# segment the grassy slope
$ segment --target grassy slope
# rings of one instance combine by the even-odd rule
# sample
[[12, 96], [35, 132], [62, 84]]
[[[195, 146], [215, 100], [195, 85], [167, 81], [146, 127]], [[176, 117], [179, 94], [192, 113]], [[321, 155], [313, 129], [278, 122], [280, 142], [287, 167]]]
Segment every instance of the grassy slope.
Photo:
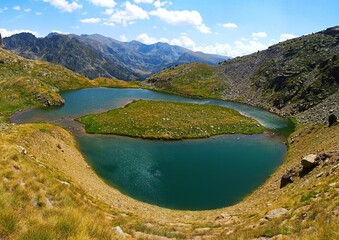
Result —
[[[339, 232], [338, 210], [339, 202], [337, 191], [339, 187], [338, 183], [339, 171], [335, 166], [339, 157], [338, 149], [339, 125], [330, 128], [322, 126], [309, 126], [300, 128], [293, 134], [287, 159], [264, 185], [243, 201], [231, 207], [209, 211], [175, 211], [164, 209], [133, 200], [108, 186], [93, 173], [77, 149], [74, 139], [68, 132], [57, 126], [45, 124], [26, 124], [22, 125], [2, 125], [0, 139], [0, 159], [2, 167], [0, 171], [1, 182], [0, 187], [0, 235], [14, 240], [47, 235], [52, 239], [59, 235], [61, 240], [69, 236], [75, 239], [105, 238], [110, 239], [116, 235], [115, 227], [120, 226], [123, 231], [136, 238], [156, 239], [160, 236], [191, 239], [200, 236], [216, 239], [250, 239], [261, 236], [274, 236], [284, 233], [285, 239], [337, 239]], [[330, 152], [334, 152], [326, 164], [317, 167], [311, 172], [280, 190], [280, 178], [286, 169], [300, 162], [300, 157], [312, 153]], [[288, 209], [288, 214], [280, 218], [266, 221], [262, 220], [268, 211], [281, 207]], [[27, 154], [20, 153], [18, 146], [22, 146], [27, 150]]]
[[[17, 144], [26, 137], [37, 137], [41, 134], [53, 138], [53, 127], [48, 127], [36, 124], [36, 125], [7, 126], [3, 124], [0, 128], [2, 133], [0, 137], [0, 160], [1, 164], [0, 175], [0, 239], [7, 239], [92, 239], [113, 239], [115, 234], [109, 221], [102, 211], [99, 211], [94, 199], [85, 194], [78, 186], [73, 185], [69, 177], [56, 170], [54, 166], [48, 163], [52, 160], [45, 155], [45, 158], [38, 158], [30, 148], [28, 154], [22, 154]], [[69, 145], [75, 147], [74, 139], [66, 139], [69, 141], [59, 141], [64, 146]], [[60, 152], [68, 150], [66, 149], [58, 149]], [[58, 134], [63, 133], [60, 129]], [[20, 146], [24, 145], [20, 142]], [[48, 150], [52, 153], [51, 149]]]
[[80, 122], [85, 124], [86, 131], [90, 133], [98, 133], [113, 134], [155, 139], [178, 139], [207, 137], [215, 135], [236, 133], [237, 134], [253, 134], [262, 133], [265, 128], [261, 126], [257, 121], [241, 115], [237, 111], [223, 107], [211, 105], [205, 105], [186, 103], [158, 101], [146, 101], [135, 101], [120, 109], [114, 109], [105, 113], [99, 114], [89, 115], [76, 119]]
[[8, 117], [16, 111], [35, 106], [40, 106], [59, 105], [63, 104], [63, 99], [59, 96], [59, 91], [77, 89], [87, 87], [105, 86], [108, 87], [138, 87], [138, 83], [127, 83], [123, 81], [102, 78], [91, 81], [84, 77], [74, 73], [62, 67], [50, 63], [26, 59], [18, 56], [6, 50], [0, 48], [0, 122], [8, 121]]
[[216, 98], [221, 98], [222, 94], [226, 87], [222, 84], [218, 76], [213, 73], [215, 68], [209, 65], [201, 63], [192, 63], [190, 64], [183, 64], [176, 67], [171, 67], [163, 70], [153, 75], [147, 79], [143, 83], [144, 88], [145, 87], [175, 94], [193, 97]]
[[[135, 201], [121, 194], [101, 181], [88, 166], [76, 147], [74, 139], [64, 129], [51, 125], [34, 124], [14, 125], [0, 124], [0, 159], [1, 163], [0, 176], [0, 238], [9, 239], [32, 239], [36, 238], [55, 239], [113, 239], [117, 237], [115, 227], [119, 226], [135, 238], [156, 239], [160, 236], [179, 238], [209, 237], [217, 239], [250, 239], [254, 237], [283, 235], [288, 239], [339, 239], [338, 211], [339, 203], [338, 194], [339, 184], [338, 149], [339, 125], [330, 128], [322, 126], [305, 126], [298, 129], [289, 140], [290, 146], [286, 160], [264, 185], [243, 201], [232, 207], [211, 211], [195, 212], [171, 211]], [[11, 78], [1, 78], [1, 93], [5, 92], [8, 94], [1, 94], [1, 113], [4, 117], [19, 108], [42, 105], [30, 94], [20, 96], [20, 90], [24, 89], [13, 82], [22, 70], [14, 71]], [[312, 153], [319, 153], [333, 151], [332, 157], [324, 164], [315, 168], [312, 172], [281, 189], [279, 188], [281, 175], [290, 167], [300, 162], [300, 157]], [[277, 220], [261, 221], [267, 211], [283, 206], [289, 210], [288, 214]], [[8, 64], [7, 60], [18, 59], [6, 51], [0, 50], [6, 57], [0, 59], [0, 65]], [[27, 148], [28, 154], [19, 153], [18, 146]], [[10, 66], [20, 66], [19, 62], [12, 62]], [[10, 98], [16, 101], [12, 104]], [[22, 66], [18, 69], [30, 67]], [[2, 76], [7, 73], [1, 71]], [[2, 92], [4, 86], [8, 87]], [[8, 84], [14, 84], [10, 88]], [[65, 181], [72, 184], [67, 185]]]

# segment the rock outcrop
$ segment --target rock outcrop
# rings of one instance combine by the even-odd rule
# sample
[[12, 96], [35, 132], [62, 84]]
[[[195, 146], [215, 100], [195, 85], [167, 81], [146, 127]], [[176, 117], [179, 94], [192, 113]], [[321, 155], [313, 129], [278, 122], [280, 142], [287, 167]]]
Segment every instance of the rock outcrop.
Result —
[[[325, 163], [332, 156], [332, 152], [325, 152], [317, 155], [315, 154], [311, 154], [303, 156], [299, 164], [293, 166], [286, 171], [285, 172], [282, 176], [280, 182], [280, 188], [282, 188], [289, 184], [294, 182], [297, 178], [302, 178], [309, 173], [316, 167]], [[324, 174], [322, 174], [317, 177], [320, 177]]]
[[311, 155], [304, 156], [301, 160], [301, 165], [302, 165], [304, 170], [306, 170], [313, 169], [317, 164], [317, 155], [313, 154], [309, 154]]

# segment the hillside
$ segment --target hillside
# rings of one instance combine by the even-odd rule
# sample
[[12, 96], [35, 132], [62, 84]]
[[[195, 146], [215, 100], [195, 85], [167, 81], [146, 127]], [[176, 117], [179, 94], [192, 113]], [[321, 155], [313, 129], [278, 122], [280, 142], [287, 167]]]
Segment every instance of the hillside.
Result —
[[[8, 116], [16, 110], [36, 106], [62, 104], [58, 91], [89, 86], [112, 85], [123, 87], [128, 83], [106, 79], [99, 79], [92, 81], [54, 64], [24, 59], [6, 50], [0, 49], [0, 98], [0, 180], [0, 239], [166, 239], [285, 239], [326, 240], [339, 238], [339, 201], [338, 197], [339, 159], [339, 123], [330, 127], [319, 125], [301, 125], [288, 139], [288, 152], [284, 162], [259, 189], [234, 206], [208, 211], [178, 211], [161, 208], [134, 200], [108, 185], [94, 173], [80, 152], [73, 136], [67, 131], [58, 126], [50, 124], [8, 124]], [[308, 164], [300, 160], [311, 154], [315, 155], [314, 163]], [[217, 74], [207, 68], [207, 77]], [[187, 77], [185, 81], [189, 84], [192, 79]], [[201, 80], [206, 79], [205, 75], [201, 75]], [[281, 189], [282, 179], [285, 183]], [[180, 87], [175, 90], [180, 92]]]
[[127, 83], [123, 81], [100, 78], [90, 82], [88, 79], [65, 68], [51, 63], [28, 59], [18, 56], [7, 50], [0, 48], [0, 122], [7, 121], [9, 116], [16, 111], [36, 106], [55, 106], [64, 104], [64, 100], [59, 96], [59, 91], [77, 89], [87, 87], [103, 86], [112, 87], [138, 87], [137, 83]]
[[22, 56], [33, 59], [37, 59], [59, 64], [69, 69], [85, 76], [91, 79], [99, 77], [117, 78], [123, 80], [131, 81], [145, 78], [158, 71], [166, 67], [189, 62], [202, 62], [208, 64], [215, 65], [228, 58], [222, 56], [207, 54], [200, 52], [194, 52], [178, 46], [173, 46], [166, 43], [158, 43], [147, 45], [141, 43], [137, 41], [123, 42], [97, 34], [91, 35], [76, 35], [72, 34], [66, 35], [56, 33], [52, 33], [43, 38], [37, 38], [33, 35], [29, 33], [21, 33], [3, 39], [6, 48]]
[[[0, 236], [5, 239], [240, 239], [282, 239], [333, 240], [339, 238], [338, 180], [339, 168], [338, 164], [339, 154], [338, 149], [339, 125], [331, 127], [317, 126], [306, 126], [297, 130], [288, 141], [290, 145], [286, 160], [264, 185], [235, 206], [209, 211], [178, 211], [161, 208], [134, 200], [106, 184], [92, 170], [77, 148], [74, 138], [65, 130], [58, 126], [47, 124], [22, 124], [20, 125], [0, 125], [0, 159], [2, 167], [0, 171]], [[282, 188], [280, 186], [282, 176], [291, 169], [302, 169], [300, 162], [301, 158], [310, 154], [317, 154], [319, 158], [314, 168], [299, 176], [294, 171], [293, 182]]]
[[228, 88], [223, 83], [218, 75], [214, 74], [215, 68], [209, 65], [201, 63], [191, 63], [189, 64], [184, 64], [174, 67], [170, 67], [163, 70], [153, 75], [147, 79], [143, 82], [143, 86], [162, 91], [180, 95], [191, 96], [195, 97], [216, 98], [222, 98], [224, 92]]
[[[339, 27], [335, 27], [317, 33], [304, 36], [274, 45], [265, 50], [246, 56], [224, 61], [206, 75], [204, 70], [200, 70], [193, 64], [184, 65], [186, 70], [182, 71], [182, 65], [172, 69], [167, 69], [148, 78], [145, 82], [145, 86], [167, 91], [172, 91], [173, 87], [177, 82], [187, 78], [187, 72], [194, 71], [196, 75], [204, 76], [204, 79], [217, 79], [217, 84], [221, 86], [208, 95], [214, 97], [220, 94], [220, 98], [242, 102], [257, 106], [263, 107], [284, 116], [295, 116], [300, 123], [319, 123], [327, 121], [328, 116], [332, 113], [339, 116]], [[184, 82], [187, 87], [196, 85], [202, 78], [193, 78]], [[187, 91], [178, 88], [175, 93], [188, 95]], [[175, 73], [176, 77], [171, 80], [168, 76]]]

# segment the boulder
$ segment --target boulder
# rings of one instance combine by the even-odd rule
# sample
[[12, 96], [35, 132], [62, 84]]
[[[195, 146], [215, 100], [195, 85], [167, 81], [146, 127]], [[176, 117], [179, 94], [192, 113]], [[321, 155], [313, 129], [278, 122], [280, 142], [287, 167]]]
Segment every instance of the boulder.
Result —
[[316, 160], [317, 159], [317, 155], [313, 154], [312, 154], [302, 157], [301, 162], [302, 167], [303, 165], [303, 169], [307, 170], [312, 169], [318, 164]]
[[270, 211], [265, 215], [265, 219], [269, 220], [272, 219], [278, 218], [283, 216], [287, 214], [288, 212], [288, 210], [284, 208], [277, 208], [279, 209], [275, 209]]
[[280, 188], [282, 188], [289, 184], [293, 182], [292, 178], [289, 172], [288, 172], [284, 174], [283, 175], [280, 182]]

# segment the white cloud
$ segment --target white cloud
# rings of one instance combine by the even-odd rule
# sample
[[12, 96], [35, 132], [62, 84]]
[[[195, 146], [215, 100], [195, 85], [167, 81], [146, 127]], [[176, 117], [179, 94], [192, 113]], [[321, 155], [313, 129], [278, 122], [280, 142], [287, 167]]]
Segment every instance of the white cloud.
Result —
[[21, 7], [19, 6], [15, 6], [14, 5], [13, 10], [20, 11], [21, 9]]
[[263, 38], [267, 37], [267, 33], [265, 32], [256, 32], [252, 33], [252, 36], [258, 38]]
[[113, 13], [105, 23], [107, 25], [113, 25], [113, 27], [115, 23], [119, 23], [124, 25], [125, 26], [135, 23], [135, 20], [138, 20], [149, 19], [149, 16], [147, 12], [138, 6], [130, 3], [128, 0], [125, 4], [125, 9], [123, 10], [118, 10]]
[[103, 13], [103, 14], [108, 15], [112, 15], [114, 13], [114, 9], [113, 8], [110, 8], [106, 9]]
[[280, 37], [280, 41], [284, 41], [294, 38], [298, 37], [297, 36], [293, 34], [281, 34]]
[[149, 36], [147, 33], [143, 33], [139, 35], [136, 38], [136, 40], [141, 42], [145, 44], [152, 44], [158, 42], [158, 40], [154, 37]]
[[250, 54], [259, 50], [265, 50], [268, 46], [255, 39], [256, 38], [250, 39], [242, 38], [239, 40], [232, 43], [218, 43], [210, 45], [202, 46], [197, 45], [194, 41], [185, 34], [183, 34], [178, 38], [169, 39], [165, 38], [160, 38], [158, 39], [145, 33], [141, 33], [143, 34], [138, 35], [136, 39], [141, 42], [145, 44], [153, 44], [157, 42], [165, 42], [174, 45], [180, 46], [189, 49], [193, 51], [200, 51], [206, 53], [222, 55], [231, 57], [235, 57]]
[[197, 26], [198, 30], [203, 33], [211, 33], [210, 28], [209, 28], [204, 24], [199, 25], [201, 26]]
[[128, 40], [128, 38], [123, 34], [119, 36], [120, 41], [125, 42], [129, 41]]
[[192, 11], [185, 10], [181, 11], [172, 11], [162, 8], [157, 8], [157, 9], [150, 12], [150, 14], [159, 18], [165, 22], [172, 25], [192, 26], [196, 27], [203, 33], [209, 33], [210, 29], [206, 26], [203, 23], [202, 17], [201, 16], [199, 12], [194, 10]]
[[50, 32], [55, 33], [62, 34], [66, 35], [70, 33], [66, 32], [63, 32], [59, 30], [53, 30]]
[[43, 2], [49, 3], [53, 6], [59, 9], [64, 12], [68, 12], [70, 13], [74, 11], [74, 10], [81, 9], [82, 7], [82, 5], [81, 5], [76, 2], [71, 2], [71, 3], [66, 0], [43, 0]]
[[4, 8], [0, 8], [0, 13], [1, 13], [8, 10], [8, 7], [2, 7]]
[[43, 14], [42, 12], [36, 12], [35, 14], [39, 16]]
[[90, 2], [94, 5], [96, 6], [110, 8], [114, 8], [116, 6], [116, 2], [113, 0], [89, 0], [89, 2]]
[[173, 45], [175, 45], [179, 46], [193, 50], [195, 49], [196, 45], [194, 41], [188, 37], [186, 36], [182, 36], [179, 38], [175, 38], [171, 40], [170, 41], [169, 43]]
[[237, 28], [238, 26], [234, 23], [223, 23], [225, 24], [221, 24], [219, 25], [225, 28]]
[[29, 30], [16, 30], [18, 29], [13, 30], [9, 30], [2, 28], [0, 28], [0, 32], [3, 38], [4, 37], [8, 37], [13, 35], [16, 34], [24, 32], [32, 33], [33, 34], [37, 37], [40, 37], [40, 34], [37, 32]]
[[24, 12], [31, 12], [31, 9], [30, 8], [26, 8], [25, 10], [24, 8]]
[[153, 3], [154, 0], [134, 0], [135, 3], [139, 4], [140, 3], [144, 3], [149, 4]]
[[153, 4], [156, 8], [160, 8], [165, 6], [168, 5], [172, 5], [172, 2], [168, 1], [164, 1], [162, 2], [159, 0], [157, 0], [153, 2]]
[[263, 50], [267, 48], [268, 46], [254, 39], [250, 40], [245, 39], [241, 39], [241, 40], [236, 41], [231, 44], [227, 43], [218, 43], [211, 45], [203, 46], [199, 46], [194, 48], [195, 51], [201, 51], [206, 53], [224, 55], [224, 56], [235, 57], [250, 54], [259, 50]]
[[101, 22], [101, 19], [99, 18], [88, 18], [86, 19], [81, 19], [80, 22], [82, 23], [89, 24], [93, 24]]
[[196, 45], [194, 41], [188, 37], [186, 36], [181, 36], [178, 38], [174, 38], [170, 40], [166, 38], [160, 38], [158, 39], [154, 37], [150, 36], [146, 33], [141, 33], [143, 34], [138, 35], [136, 39], [137, 40], [145, 44], [153, 44], [158, 42], [162, 42], [172, 44], [170, 45], [175, 45], [194, 50], [194, 49]]

